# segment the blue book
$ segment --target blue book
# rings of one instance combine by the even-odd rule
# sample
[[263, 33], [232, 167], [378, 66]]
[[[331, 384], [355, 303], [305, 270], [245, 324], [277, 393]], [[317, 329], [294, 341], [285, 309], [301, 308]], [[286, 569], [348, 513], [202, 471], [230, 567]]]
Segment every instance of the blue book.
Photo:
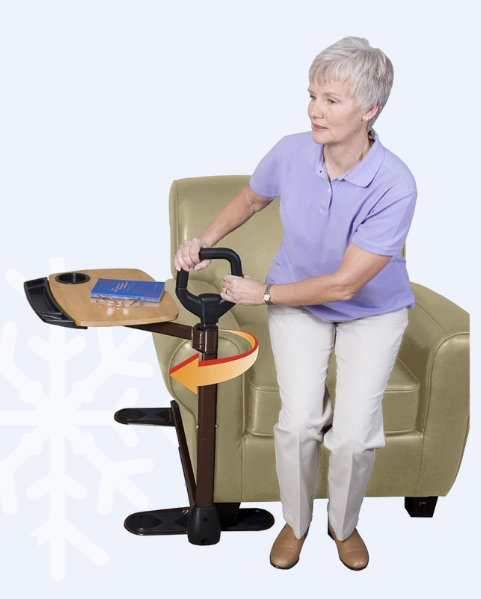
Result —
[[162, 296], [164, 289], [164, 282], [144, 281], [120, 280], [99, 278], [91, 292], [91, 298], [106, 297], [120, 299], [136, 299], [148, 302], [159, 302]]

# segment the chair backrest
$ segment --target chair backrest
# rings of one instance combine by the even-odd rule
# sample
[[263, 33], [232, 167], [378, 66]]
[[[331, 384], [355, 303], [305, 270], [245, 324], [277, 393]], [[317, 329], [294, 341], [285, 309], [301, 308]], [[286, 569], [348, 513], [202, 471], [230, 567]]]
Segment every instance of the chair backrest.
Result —
[[[169, 205], [171, 240], [171, 267], [174, 278], [178, 275], [172, 260], [181, 243], [186, 239], [192, 239], [200, 235], [223, 207], [250, 182], [250, 176], [223, 176], [188, 178], [174, 181], [170, 192]], [[283, 234], [279, 211], [280, 199], [276, 198], [264, 209], [256, 214], [247, 222], [220, 241], [216, 247], [229, 247], [239, 254], [244, 272], [263, 282], [282, 241]], [[190, 269], [189, 279], [206, 281], [216, 288], [219, 293], [222, 289], [222, 275], [231, 271], [229, 263], [223, 260], [214, 260], [208, 268], [199, 272]], [[254, 322], [262, 315], [248, 306], [237, 305], [231, 310], [240, 326]], [[405, 257], [405, 246], [401, 253]]]

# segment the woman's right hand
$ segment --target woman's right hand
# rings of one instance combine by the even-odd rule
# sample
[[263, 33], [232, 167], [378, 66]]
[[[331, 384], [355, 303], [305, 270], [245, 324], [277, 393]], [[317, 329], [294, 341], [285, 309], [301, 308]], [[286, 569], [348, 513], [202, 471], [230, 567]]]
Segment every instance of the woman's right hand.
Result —
[[177, 271], [184, 270], [189, 271], [190, 268], [194, 268], [197, 271], [204, 269], [210, 264], [212, 260], [200, 260], [199, 253], [202, 248], [209, 247], [204, 242], [197, 238], [190, 240], [185, 240], [181, 245], [177, 251], [174, 258], [174, 265]]

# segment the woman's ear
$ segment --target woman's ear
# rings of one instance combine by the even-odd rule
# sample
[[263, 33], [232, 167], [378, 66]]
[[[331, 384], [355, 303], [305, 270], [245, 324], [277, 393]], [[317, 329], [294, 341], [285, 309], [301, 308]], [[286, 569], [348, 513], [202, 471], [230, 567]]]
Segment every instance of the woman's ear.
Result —
[[377, 114], [380, 109], [380, 108], [379, 104], [375, 104], [377, 105], [371, 109], [367, 112], [365, 114], [363, 118], [363, 120], [369, 121]]

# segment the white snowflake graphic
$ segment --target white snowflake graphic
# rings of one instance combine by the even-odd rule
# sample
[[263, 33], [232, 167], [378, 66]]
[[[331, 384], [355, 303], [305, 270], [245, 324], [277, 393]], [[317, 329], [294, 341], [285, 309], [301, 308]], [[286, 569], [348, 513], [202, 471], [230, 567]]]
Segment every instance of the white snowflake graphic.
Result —
[[[150, 335], [134, 329], [120, 345], [115, 346], [112, 328], [96, 328], [102, 360], [85, 380], [75, 383], [70, 393], [66, 393], [65, 364], [86, 349], [86, 340], [79, 335], [66, 343], [66, 332], [63, 327], [49, 326], [49, 344], [37, 337], [30, 337], [28, 348], [49, 364], [49, 393], [44, 392], [40, 383], [32, 381], [15, 365], [15, 351], [17, 340], [17, 324], [8, 321], [2, 328], [0, 344], [0, 371], [18, 391], [20, 400], [36, 408], [13, 411], [0, 410], [0, 426], [12, 426], [35, 427], [33, 431], [22, 435], [21, 442], [0, 464], [0, 493], [3, 510], [9, 515], [17, 512], [17, 499], [14, 474], [31, 456], [40, 453], [48, 440], [49, 458], [49, 473], [29, 487], [27, 496], [34, 501], [49, 494], [49, 517], [32, 535], [38, 537], [39, 546], [49, 540], [50, 546], [50, 575], [53, 580], [63, 580], [65, 573], [65, 548], [67, 540], [100, 567], [109, 562], [108, 554], [68, 521], [66, 514], [66, 494], [80, 500], [86, 496], [86, 488], [66, 473], [65, 460], [66, 446], [70, 443], [74, 452], [85, 457], [101, 474], [97, 508], [104, 515], [111, 511], [116, 488], [137, 508], [146, 509], [148, 499], [130, 479], [129, 475], [150, 472], [154, 466], [150, 458], [113, 462], [97, 447], [93, 435], [81, 431], [82, 425], [112, 426], [129, 448], [138, 444], [138, 437], [132, 427], [120, 425], [113, 420], [113, 413], [121, 408], [135, 406], [140, 393], [134, 388], [129, 388], [111, 410], [78, 410], [81, 405], [93, 401], [95, 392], [109, 376], [116, 374], [144, 378], [152, 376], [154, 370], [150, 364], [132, 361], [128, 358]], [[17, 271], [8, 271], [6, 280], [24, 296], [23, 277]], [[51, 260], [50, 272], [64, 271], [64, 261]]]

